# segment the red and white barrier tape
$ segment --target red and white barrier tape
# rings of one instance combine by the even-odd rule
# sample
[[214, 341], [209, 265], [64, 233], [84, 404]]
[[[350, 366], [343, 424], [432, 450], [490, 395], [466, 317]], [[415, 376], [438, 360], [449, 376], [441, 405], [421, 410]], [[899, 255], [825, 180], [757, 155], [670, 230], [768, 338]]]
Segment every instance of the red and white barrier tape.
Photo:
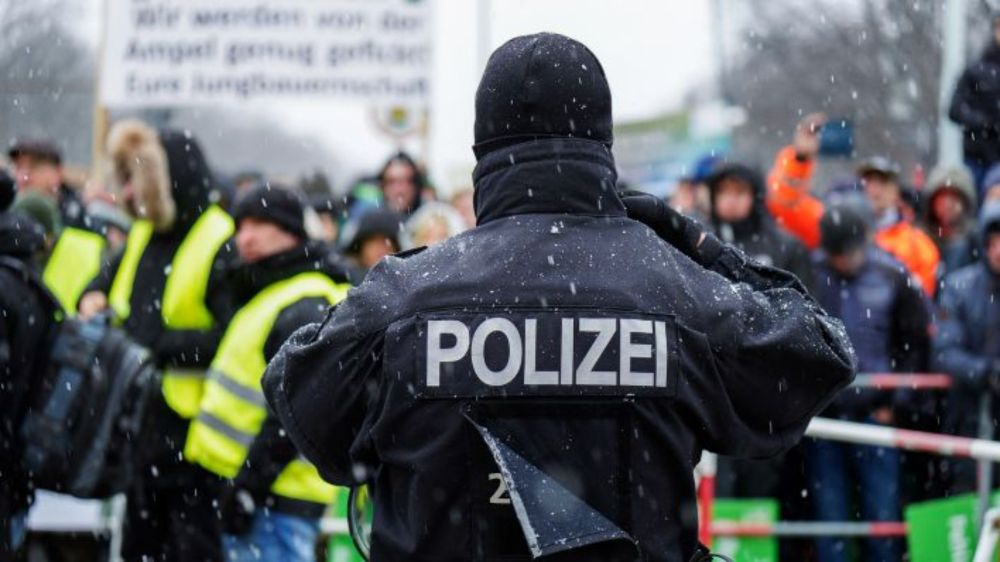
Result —
[[770, 523], [749, 523], [717, 521], [711, 525], [711, 534], [716, 537], [813, 537], [828, 536], [882, 538], [906, 536], [908, 526], [903, 522], [827, 522], [785, 521]]
[[859, 444], [888, 447], [925, 452], [945, 456], [981, 459], [1000, 463], [1000, 442], [909, 430], [822, 418], [814, 418], [806, 430], [806, 436]]
[[926, 373], [859, 373], [852, 384], [851, 388], [868, 388], [889, 390], [898, 389], [930, 390], [949, 389], [952, 384], [952, 377], [946, 374]]

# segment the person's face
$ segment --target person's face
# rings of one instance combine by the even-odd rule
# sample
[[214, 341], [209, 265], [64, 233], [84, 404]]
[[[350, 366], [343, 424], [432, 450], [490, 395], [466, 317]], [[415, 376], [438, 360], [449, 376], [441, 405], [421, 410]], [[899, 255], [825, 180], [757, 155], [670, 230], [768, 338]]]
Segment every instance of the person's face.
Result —
[[876, 215], [881, 215], [888, 210], [897, 206], [899, 201], [899, 190], [898, 186], [894, 180], [882, 174], [876, 173], [869, 173], [862, 176], [862, 181], [867, 198], [872, 208]]
[[300, 238], [284, 230], [274, 223], [251, 217], [241, 219], [236, 234], [236, 242], [237, 250], [241, 259], [245, 263], [254, 263], [266, 258], [292, 249], [300, 243]]
[[48, 197], [56, 197], [62, 180], [61, 167], [47, 160], [39, 159], [31, 155], [21, 154], [14, 161], [14, 169], [15, 179], [19, 190], [36, 192]]
[[932, 212], [938, 223], [943, 226], [948, 226], [956, 224], [963, 216], [965, 212], [965, 200], [954, 188], [946, 188], [936, 194], [932, 202]]
[[412, 210], [417, 198], [417, 192], [415, 170], [403, 162], [395, 161], [388, 166], [383, 174], [382, 187], [386, 203], [391, 210], [402, 213]]
[[715, 200], [715, 214], [721, 221], [731, 223], [742, 221], [748, 217], [752, 211], [754, 195], [751, 186], [745, 181], [734, 178], [723, 178], [716, 189]]
[[365, 269], [369, 269], [373, 267], [384, 257], [398, 251], [398, 249], [390, 238], [382, 235], [376, 235], [366, 238], [361, 245], [359, 255], [359, 259], [361, 266]]
[[987, 240], [987, 248], [986, 248], [988, 264], [992, 272], [1000, 274], [1000, 232], [996, 232], [990, 234]]
[[854, 277], [864, 264], [865, 258], [864, 247], [841, 254], [829, 255], [827, 259], [829, 264], [832, 269], [842, 276], [847, 277]]

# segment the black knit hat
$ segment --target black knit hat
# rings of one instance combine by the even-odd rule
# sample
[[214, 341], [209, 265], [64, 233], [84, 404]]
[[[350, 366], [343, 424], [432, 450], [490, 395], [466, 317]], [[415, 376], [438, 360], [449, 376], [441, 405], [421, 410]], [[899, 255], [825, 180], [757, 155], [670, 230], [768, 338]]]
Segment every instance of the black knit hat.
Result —
[[496, 149], [540, 137], [571, 137], [592, 139], [610, 146], [613, 142], [611, 93], [603, 68], [597, 58], [584, 44], [564, 36], [550, 32], [513, 38], [497, 49], [490, 57], [476, 94], [475, 145], [473, 149], [477, 157]]
[[245, 218], [254, 218], [276, 224], [284, 230], [303, 239], [308, 237], [305, 230], [304, 217], [305, 204], [298, 193], [289, 188], [273, 184], [267, 183], [244, 193], [236, 202], [233, 209], [233, 218], [238, 225]]
[[865, 209], [858, 204], [850, 203], [841, 203], [827, 206], [820, 222], [821, 246], [829, 255], [842, 255], [862, 247], [867, 243], [870, 226], [869, 218]]

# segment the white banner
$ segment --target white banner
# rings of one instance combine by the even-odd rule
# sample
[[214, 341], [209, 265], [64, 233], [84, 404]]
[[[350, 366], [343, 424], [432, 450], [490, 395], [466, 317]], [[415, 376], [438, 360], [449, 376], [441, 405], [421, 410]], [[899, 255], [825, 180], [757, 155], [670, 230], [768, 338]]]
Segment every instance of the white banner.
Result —
[[108, 0], [101, 82], [101, 102], [110, 106], [168, 105], [265, 99], [338, 98], [416, 105], [427, 103], [431, 62], [432, 0], [130, 0]]

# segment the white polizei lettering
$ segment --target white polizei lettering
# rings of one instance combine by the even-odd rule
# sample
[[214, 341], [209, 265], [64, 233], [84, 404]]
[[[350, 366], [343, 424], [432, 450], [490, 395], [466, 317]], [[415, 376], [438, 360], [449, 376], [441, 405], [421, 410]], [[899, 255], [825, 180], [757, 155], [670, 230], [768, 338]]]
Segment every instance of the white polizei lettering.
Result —
[[654, 374], [650, 372], [638, 372], [632, 371], [632, 359], [647, 359], [652, 358], [652, 346], [648, 344], [637, 344], [632, 342], [632, 334], [653, 334], [653, 324], [651, 320], [628, 319], [620, 319], [620, 358], [619, 379], [621, 386], [635, 386], [652, 387], [654, 383]]
[[525, 351], [524, 358], [525, 362], [524, 371], [524, 383], [527, 385], [555, 385], [559, 383], [559, 372], [555, 371], [539, 371], [536, 369], [537, 325], [537, 319], [527, 319], [525, 322], [525, 332], [524, 345]]
[[656, 369], [655, 382], [655, 387], [667, 387], [667, 367], [668, 362], [667, 357], [668, 351], [666, 331], [666, 324], [662, 321], [657, 321], [654, 323], [655, 329], [655, 350], [656, 355], [655, 368]]
[[582, 385], [595, 385], [612, 386], [616, 385], [616, 371], [595, 371], [594, 368], [613, 337], [616, 330], [617, 320], [604, 318], [580, 318], [579, 323], [579, 331], [584, 332], [590, 332], [598, 334], [595, 340], [583, 358], [576, 372], [576, 383]]
[[[477, 377], [484, 383], [491, 386], [501, 386], [509, 383], [518, 375], [522, 362], [522, 344], [519, 332], [514, 323], [505, 318], [491, 318], [484, 321], [476, 330], [472, 338], [471, 355], [473, 369]], [[485, 345], [489, 336], [496, 332], [502, 334], [507, 340], [509, 350], [506, 365], [498, 371], [491, 370], [485, 361]]]
[[[435, 387], [440, 386], [440, 378], [441, 364], [458, 361], [469, 351], [469, 329], [464, 323], [454, 320], [429, 320], [428, 324], [427, 349], [427, 364], [426, 383], [428, 387]], [[454, 346], [449, 348], [442, 348], [442, 337], [445, 333], [456, 337], [456, 342]]]
[[571, 386], [573, 383], [574, 359], [574, 319], [570, 318], [564, 318], [561, 322], [561, 350], [560, 373], [560, 384]]

